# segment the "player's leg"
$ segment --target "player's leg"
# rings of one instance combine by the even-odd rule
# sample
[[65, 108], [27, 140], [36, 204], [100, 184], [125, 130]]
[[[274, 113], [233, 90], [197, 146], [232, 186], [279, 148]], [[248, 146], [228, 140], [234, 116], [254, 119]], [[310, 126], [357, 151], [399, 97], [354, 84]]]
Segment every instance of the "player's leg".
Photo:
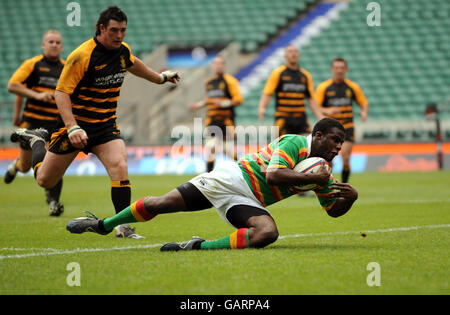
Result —
[[186, 211], [187, 209], [185, 202], [178, 188], [174, 189], [162, 196], [157, 196], [145, 197], [133, 203], [117, 214], [113, 217], [102, 220], [105, 231], [111, 230], [117, 226], [124, 224], [138, 222], [145, 222], [151, 220], [157, 215], [167, 213], [172, 213], [182, 211]]
[[214, 168], [216, 156], [217, 152], [217, 149], [223, 148], [223, 139], [225, 139], [226, 131], [226, 127], [224, 122], [221, 117], [208, 117], [206, 121], [205, 136], [206, 163], [206, 171], [211, 172]]
[[284, 117], [276, 117], [275, 120], [274, 125], [278, 128], [279, 132], [280, 137], [281, 136], [287, 133], [285, 127], [286, 121]]
[[111, 198], [117, 214], [126, 207], [130, 205], [131, 199], [131, 186], [128, 177], [127, 160], [125, 144], [122, 139], [114, 139], [114, 140], [92, 147], [92, 152], [97, 156], [104, 166], [111, 180]]
[[[59, 152], [62, 154], [56, 154], [52, 152], [47, 152], [46, 141], [49, 136], [48, 131], [44, 129], [27, 130], [25, 129], [17, 129], [11, 136], [12, 142], [19, 142], [23, 145], [31, 149], [32, 153], [31, 158], [31, 162], [37, 183], [42, 187], [50, 189], [54, 187], [62, 177], [65, 171], [75, 157], [78, 152], [76, 150], [65, 152]], [[50, 150], [59, 142], [55, 142], [52, 137], [52, 141], [50, 144]]]
[[[65, 154], [58, 154], [48, 151], [41, 162], [35, 162], [40, 160], [35, 158], [33, 163], [34, 175], [38, 184], [42, 187], [46, 189], [46, 197], [49, 204], [49, 212], [50, 216], [60, 216], [64, 211], [64, 206], [60, 201], [63, 179], [62, 179], [66, 171], [77, 155], [78, 151]], [[34, 156], [38, 155], [33, 153]]]
[[235, 139], [235, 128], [234, 121], [229, 118], [225, 120], [225, 125], [226, 125], [225, 129], [224, 142], [224, 153], [230, 158], [236, 161], [237, 159], [237, 153]]
[[4, 177], [4, 182], [8, 184], [12, 182], [16, 176], [17, 172], [26, 173], [30, 170], [31, 166], [31, 163], [32, 151], [28, 149], [23, 149], [22, 146], [19, 150], [19, 157], [13, 160], [9, 166], [8, 165], [7, 170]]
[[[71, 233], [95, 232], [99, 234], [108, 234], [117, 226], [130, 223], [149, 221], [157, 215], [165, 213], [171, 213], [180, 211], [199, 210], [210, 208], [211, 204], [196, 188], [192, 189], [193, 184], [187, 183], [175, 189], [162, 196], [145, 197], [133, 203], [112, 217], [101, 220], [94, 218], [80, 218], [73, 220], [68, 223], [67, 228]], [[188, 207], [183, 197], [182, 192], [186, 197], [188, 194]]]
[[[124, 141], [119, 138], [117, 138], [98, 145], [96, 145], [92, 148], [92, 152], [97, 156], [104, 166], [111, 180], [111, 199], [115, 209], [116, 215], [124, 209], [131, 205], [131, 185], [128, 176], [126, 149]], [[117, 225], [115, 236], [117, 237], [136, 238], [144, 238], [136, 233], [134, 229], [127, 224], [123, 224], [118, 226]]]
[[205, 140], [205, 144], [206, 158], [205, 156], [206, 162], [206, 172], [210, 172], [214, 169], [216, 148], [218, 141], [217, 142], [217, 137], [207, 137]]
[[54, 188], [61, 180], [65, 172], [77, 155], [78, 151], [73, 152], [65, 154], [58, 154], [48, 151], [45, 155], [44, 159], [40, 162], [36, 163], [33, 162], [33, 166], [35, 177], [37, 182], [40, 186], [45, 188], [50, 189]]
[[[49, 147], [55, 150], [60, 150], [61, 154], [47, 153], [47, 141], [49, 137], [49, 133], [46, 129], [40, 128], [35, 130], [20, 129], [16, 130], [11, 136], [12, 142], [20, 142], [22, 149], [31, 149], [31, 163], [37, 183], [42, 187], [46, 189], [47, 201], [50, 205], [50, 215], [54, 216], [58, 216], [64, 211], [64, 207], [59, 201], [62, 185], [62, 178], [67, 168], [73, 160], [78, 152], [75, 148], [69, 148], [68, 143], [67, 134], [65, 139], [63, 139], [65, 128], [62, 129], [53, 136]], [[67, 149], [71, 149], [74, 151], [67, 151]]]
[[351, 153], [352, 151], [353, 143], [348, 141], [345, 141], [342, 146], [341, 151], [342, 160], [343, 166], [342, 173], [342, 177], [341, 179], [343, 183], [347, 183], [348, 182], [351, 171], [350, 162]]
[[230, 235], [214, 241], [202, 241], [199, 245], [195, 245], [194, 249], [240, 249], [252, 247], [253, 248], [262, 248], [276, 241], [278, 237], [278, 232], [277, 227], [273, 219], [267, 211], [252, 206], [244, 205], [236, 205], [228, 210], [226, 216], [230, 223], [238, 229]]
[[341, 179], [343, 183], [347, 183], [351, 172], [351, 168], [350, 161], [353, 145], [354, 139], [354, 128], [350, 128], [345, 130], [345, 139], [341, 149], [342, 163], [343, 161], [342, 177]]

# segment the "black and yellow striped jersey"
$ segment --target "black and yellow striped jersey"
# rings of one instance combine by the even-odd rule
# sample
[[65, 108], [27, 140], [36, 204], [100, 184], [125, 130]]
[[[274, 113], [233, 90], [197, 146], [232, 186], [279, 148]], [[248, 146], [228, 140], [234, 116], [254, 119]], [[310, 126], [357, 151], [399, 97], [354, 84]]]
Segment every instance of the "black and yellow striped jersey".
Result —
[[95, 37], [82, 44], [70, 54], [63, 70], [56, 90], [69, 94], [71, 98], [73, 115], [79, 125], [83, 128], [96, 129], [100, 129], [107, 125], [114, 125], [116, 120], [117, 102], [119, 98], [120, 91], [127, 69], [134, 64], [134, 57], [129, 46], [123, 41], [120, 48], [113, 50], [106, 49]]
[[263, 93], [267, 95], [271, 95], [275, 94], [276, 100], [276, 108], [275, 117], [279, 117], [302, 116], [306, 114], [305, 101], [306, 98], [314, 98], [314, 87], [312, 77], [309, 72], [302, 68], [299, 68], [295, 70], [291, 69], [284, 65], [282, 65], [274, 70], [267, 81], [264, 88]]
[[344, 81], [340, 83], [335, 83], [332, 78], [323, 82], [317, 87], [316, 94], [316, 99], [319, 105], [325, 107], [338, 107], [340, 112], [329, 116], [340, 121], [341, 123], [346, 129], [354, 127], [353, 118], [353, 100], [362, 108], [368, 105], [368, 102], [364, 94], [358, 84], [348, 79], [344, 79]]
[[214, 76], [206, 81], [205, 86], [207, 97], [206, 101], [207, 111], [206, 126], [213, 120], [224, 121], [234, 121], [234, 107], [229, 107], [223, 108], [213, 102], [216, 100], [222, 101], [227, 100], [231, 100], [241, 104], [244, 101], [240, 91], [238, 80], [231, 75], [227, 74], [214, 75]]
[[[62, 70], [64, 66], [64, 60], [60, 59], [56, 61], [52, 61], [43, 55], [39, 55], [24, 61], [20, 67], [18, 68], [10, 79], [9, 83], [16, 83], [23, 84], [28, 88], [37, 92], [47, 92], [54, 93]], [[48, 102], [40, 101], [33, 99], [27, 99], [23, 114], [23, 121], [35, 123], [44, 122], [56, 122], [59, 114], [56, 104], [54, 100]]]

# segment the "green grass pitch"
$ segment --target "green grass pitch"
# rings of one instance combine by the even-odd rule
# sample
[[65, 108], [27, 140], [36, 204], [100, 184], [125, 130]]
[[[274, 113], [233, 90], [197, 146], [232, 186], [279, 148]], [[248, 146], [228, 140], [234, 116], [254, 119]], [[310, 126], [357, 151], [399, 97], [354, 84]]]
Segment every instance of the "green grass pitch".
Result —
[[[365, 173], [351, 175], [351, 183], [359, 190], [359, 199], [347, 214], [337, 219], [327, 216], [319, 206], [315, 197], [292, 197], [268, 208], [278, 224], [280, 237], [274, 244], [262, 249], [203, 251], [164, 253], [159, 251], [159, 245], [169, 241], [184, 241], [196, 234], [206, 239], [215, 239], [231, 234], [234, 230], [220, 218], [214, 209], [197, 212], [162, 215], [149, 222], [134, 224], [140, 234], [147, 237], [143, 240], [117, 239], [111, 235], [103, 236], [94, 234], [72, 235], [64, 229], [70, 219], [84, 215], [84, 210], [89, 210], [102, 218], [114, 213], [110, 197], [110, 183], [108, 177], [65, 177], [62, 199], [65, 205], [65, 213], [59, 218], [49, 217], [43, 190], [29, 177], [19, 177], [10, 185], [0, 184], [0, 294], [127, 294], [198, 295], [252, 294], [261, 295], [320, 294], [449, 294], [450, 204], [450, 172], [431, 172], [426, 173]], [[184, 176], [132, 176], [133, 201], [147, 195], [160, 195], [191, 178]], [[80, 272], [80, 286], [69, 286], [66, 281], [72, 270], [67, 270], [67, 265], [72, 262], [78, 263]], [[378, 264], [379, 286], [368, 286], [367, 278], [372, 279], [376, 270], [366, 268], [371, 261]]]

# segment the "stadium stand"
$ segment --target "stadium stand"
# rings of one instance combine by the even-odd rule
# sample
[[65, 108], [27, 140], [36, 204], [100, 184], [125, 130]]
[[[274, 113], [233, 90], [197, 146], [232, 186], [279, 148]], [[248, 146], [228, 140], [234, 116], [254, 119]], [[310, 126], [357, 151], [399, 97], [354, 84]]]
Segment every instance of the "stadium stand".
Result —
[[[338, 18], [330, 20], [328, 24], [306, 44], [301, 47], [301, 65], [311, 72], [316, 85], [330, 77], [329, 69], [331, 60], [338, 55], [348, 60], [350, 69], [349, 78], [359, 83], [371, 103], [370, 120], [382, 122], [397, 121], [423, 121], [425, 106], [429, 103], [443, 103], [450, 98], [450, 51], [449, 47], [450, 3], [445, 0], [429, 2], [422, 0], [410, 0], [406, 5], [404, 1], [378, 1], [382, 8], [381, 27], [368, 27], [366, 19], [368, 12], [365, 7], [369, 1], [359, 1], [349, 2], [340, 12]], [[245, 106], [240, 107], [236, 113], [240, 123], [249, 123], [256, 120], [258, 103], [266, 78], [261, 78], [259, 84], [247, 92]], [[390, 130], [380, 130], [368, 131], [363, 134], [365, 139], [383, 138], [401, 140], [407, 138], [418, 140], [433, 136], [432, 132], [413, 131], [400, 129], [393, 135]], [[441, 119], [450, 119], [450, 112], [447, 105], [446, 111], [441, 112]], [[283, 62], [281, 57], [279, 61], [274, 67]], [[266, 118], [273, 113], [268, 111]]]
[[[243, 1], [237, 0], [221, 1], [199, 0], [176, 0], [170, 1], [148, 0], [118, 0], [113, 2], [127, 13], [129, 20], [126, 40], [137, 55], [152, 51], [157, 45], [164, 44], [180, 46], [207, 46], [235, 41], [240, 43], [243, 51], [254, 51], [270, 37], [283, 27], [310, 3], [315, 0], [286, 0], [281, 3], [268, 0], [251, 0]], [[81, 11], [81, 25], [70, 27], [66, 24], [66, 17], [71, 11], [66, 10], [66, 5], [57, 0], [38, 2], [31, 0], [23, 0], [16, 2], [4, 1], [0, 13], [0, 24], [5, 32], [1, 35], [2, 43], [0, 50], [0, 67], [5, 70], [1, 72], [0, 81], [1, 86], [5, 86], [10, 75], [24, 59], [40, 53], [40, 43], [42, 34], [46, 29], [57, 28], [63, 35], [66, 55], [81, 43], [93, 36], [94, 28], [99, 12], [112, 3], [107, 0], [92, 1], [86, 0], [79, 0]], [[14, 98], [4, 89], [0, 89], [0, 101], [10, 101]]]

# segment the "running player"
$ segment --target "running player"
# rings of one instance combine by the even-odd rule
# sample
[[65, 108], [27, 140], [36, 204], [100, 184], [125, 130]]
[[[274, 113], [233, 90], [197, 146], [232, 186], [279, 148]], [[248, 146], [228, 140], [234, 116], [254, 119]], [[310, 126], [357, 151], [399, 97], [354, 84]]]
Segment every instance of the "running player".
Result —
[[[52, 134], [48, 152], [46, 151], [44, 139], [47, 134], [41, 130], [29, 131], [21, 128], [11, 135], [11, 139], [30, 145], [32, 149], [32, 164], [38, 184], [43, 187], [53, 187], [62, 177], [69, 166], [80, 151], [91, 152], [96, 155], [105, 167], [111, 180], [111, 198], [117, 213], [130, 204], [131, 194], [131, 186], [128, 175], [125, 144], [121, 137], [116, 121], [116, 110], [121, 86], [127, 71], [156, 84], [162, 84], [168, 81], [175, 83], [179, 80], [177, 72], [167, 71], [160, 74], [150, 69], [138, 58], [132, 55], [130, 48], [123, 40], [126, 34], [127, 16], [120, 8], [113, 6], [102, 12], [97, 22], [95, 37], [82, 44], [69, 55], [56, 89], [55, 98], [63, 123], [62, 128]], [[121, 225], [116, 228], [116, 237], [142, 238], [128, 225]]]
[[[236, 153], [234, 149], [234, 121], [235, 115], [234, 108], [242, 104], [243, 98], [240, 92], [238, 80], [229, 74], [225, 73], [225, 62], [224, 58], [220, 56], [216, 56], [212, 62], [213, 77], [207, 80], [205, 84], [206, 96], [204, 100], [190, 105], [190, 110], [195, 110], [204, 106], [208, 108], [205, 124], [207, 131], [208, 138], [206, 139], [207, 161], [207, 172], [211, 171], [214, 167], [215, 159], [215, 148], [219, 141], [225, 141], [226, 152], [231, 158], [236, 159]], [[217, 136], [215, 131], [220, 130], [222, 137]]]
[[142, 198], [112, 218], [98, 220], [95, 216], [75, 219], [68, 223], [67, 228], [71, 233], [95, 232], [99, 234], [107, 234], [118, 224], [141, 221], [147, 221], [159, 214], [183, 211], [195, 211], [215, 207], [222, 218], [237, 230], [230, 235], [214, 241], [207, 241], [196, 236], [186, 243], [168, 243], [161, 247], [162, 251], [205, 249], [245, 248], [249, 247], [258, 248], [272, 244], [278, 237], [277, 226], [266, 207], [296, 193], [292, 186], [314, 183], [321, 186], [315, 190], [320, 204], [331, 217], [343, 216], [352, 206], [359, 193], [349, 184], [337, 183], [323, 166], [316, 174], [302, 174], [292, 170], [298, 162], [310, 157], [321, 157], [330, 162], [338, 153], [344, 140], [344, 128], [338, 121], [330, 118], [324, 118], [315, 125], [312, 134], [307, 137], [291, 134], [282, 136], [257, 153], [247, 155], [236, 162], [229, 161], [219, 165], [211, 172], [201, 174], [163, 196]]
[[326, 115], [339, 120], [345, 129], [345, 140], [343, 144], [341, 153], [343, 162], [342, 178], [342, 182], [347, 183], [349, 178], [351, 169], [350, 164], [350, 159], [354, 141], [353, 103], [354, 101], [359, 105], [361, 109], [360, 113], [362, 122], [365, 122], [368, 117], [369, 105], [367, 100], [359, 85], [345, 77], [348, 71], [347, 63], [345, 59], [339, 57], [334, 59], [331, 64], [331, 71], [333, 78], [323, 82], [317, 87], [316, 94], [316, 98], [319, 106], [329, 109], [334, 109], [336, 113]]
[[299, 66], [299, 60], [300, 54], [298, 49], [294, 45], [290, 45], [285, 48], [285, 64], [275, 69], [271, 74], [265, 85], [259, 104], [259, 119], [263, 122], [266, 111], [274, 93], [276, 98], [275, 109], [275, 125], [279, 127], [279, 131], [281, 135], [288, 133], [306, 135], [311, 132], [306, 113], [305, 100], [307, 100], [309, 106], [314, 114], [320, 121], [324, 116], [314, 97], [314, 92], [313, 79], [309, 72]]
[[[42, 40], [42, 54], [26, 60], [23, 63], [16, 71], [11, 78], [8, 84], [8, 90], [16, 95], [13, 125], [30, 130], [38, 128], [43, 128], [51, 132], [57, 127], [58, 110], [54, 98], [55, 89], [60, 75], [64, 65], [64, 61], [60, 57], [63, 49], [62, 36], [57, 30], [49, 30], [44, 33]], [[18, 158], [13, 161], [8, 167], [4, 179], [5, 183], [9, 184], [13, 181], [18, 171], [24, 173], [29, 171], [32, 165], [32, 155], [30, 147], [26, 145], [21, 145]], [[52, 216], [59, 216], [64, 210], [63, 204], [59, 201], [62, 187], [62, 179], [53, 187], [48, 186], [46, 189], [46, 198], [50, 208], [48, 213]], [[24, 97], [26, 102], [22, 117], [20, 117]]]

